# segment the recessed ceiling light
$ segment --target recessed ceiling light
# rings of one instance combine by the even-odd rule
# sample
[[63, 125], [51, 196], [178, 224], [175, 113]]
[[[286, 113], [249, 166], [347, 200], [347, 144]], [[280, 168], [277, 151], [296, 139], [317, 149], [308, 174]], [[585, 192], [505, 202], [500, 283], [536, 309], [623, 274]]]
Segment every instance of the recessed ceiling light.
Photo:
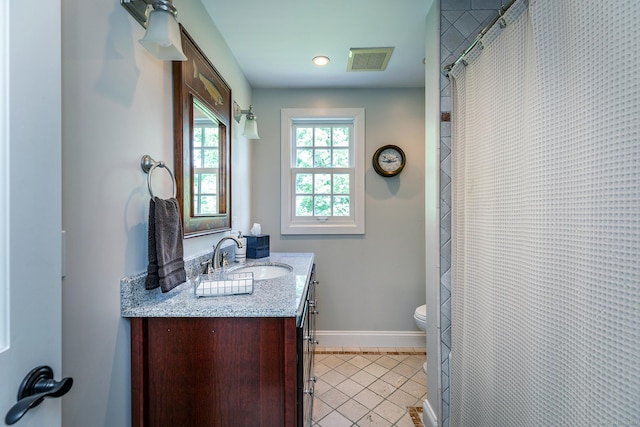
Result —
[[312, 59], [312, 61], [313, 63], [318, 66], [323, 66], [327, 65], [330, 61], [330, 59], [326, 56], [317, 56]]

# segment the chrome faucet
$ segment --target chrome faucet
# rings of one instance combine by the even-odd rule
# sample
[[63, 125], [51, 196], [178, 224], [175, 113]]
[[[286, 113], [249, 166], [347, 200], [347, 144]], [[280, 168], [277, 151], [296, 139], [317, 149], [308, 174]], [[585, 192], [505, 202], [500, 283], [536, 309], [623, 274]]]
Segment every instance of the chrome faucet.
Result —
[[228, 235], [221, 238], [219, 242], [215, 246], [212, 259], [212, 266], [214, 271], [218, 271], [222, 268], [221, 262], [219, 256], [221, 245], [224, 241], [230, 239], [234, 240], [238, 248], [242, 248], [243, 246], [242, 242], [238, 238]]

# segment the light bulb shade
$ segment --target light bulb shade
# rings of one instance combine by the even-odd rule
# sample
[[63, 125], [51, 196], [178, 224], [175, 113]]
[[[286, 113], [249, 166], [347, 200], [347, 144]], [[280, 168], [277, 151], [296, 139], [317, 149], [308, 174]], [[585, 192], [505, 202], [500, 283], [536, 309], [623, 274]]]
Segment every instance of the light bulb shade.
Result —
[[257, 129], [257, 121], [254, 115], [253, 119], [246, 118], [243, 134], [242, 135], [247, 138], [250, 139], [260, 139]]
[[146, 33], [144, 37], [138, 41], [153, 55], [160, 60], [187, 61], [187, 59], [182, 50], [180, 34], [178, 23], [172, 13], [159, 9], [155, 9], [150, 12]]

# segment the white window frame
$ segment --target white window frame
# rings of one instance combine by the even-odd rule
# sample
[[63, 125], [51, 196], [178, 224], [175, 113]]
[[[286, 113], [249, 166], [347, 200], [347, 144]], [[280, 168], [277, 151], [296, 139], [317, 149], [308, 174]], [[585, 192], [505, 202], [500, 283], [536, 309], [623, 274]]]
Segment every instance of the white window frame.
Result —
[[[281, 113], [281, 234], [285, 235], [348, 234], [365, 234], [365, 108], [282, 108]], [[325, 217], [321, 218], [315, 217], [296, 218], [294, 214], [295, 210], [295, 139], [293, 135], [293, 127], [296, 122], [303, 121], [342, 121], [346, 119], [353, 122], [353, 167], [352, 182], [353, 188], [350, 207], [352, 214], [348, 217]]]

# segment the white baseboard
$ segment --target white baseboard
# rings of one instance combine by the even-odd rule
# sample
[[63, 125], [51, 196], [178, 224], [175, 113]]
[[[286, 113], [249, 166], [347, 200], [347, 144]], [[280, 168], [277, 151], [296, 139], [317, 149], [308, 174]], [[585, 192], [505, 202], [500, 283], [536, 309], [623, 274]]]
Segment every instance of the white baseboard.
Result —
[[423, 403], [423, 422], [425, 427], [438, 427], [437, 417], [434, 412], [429, 403], [427, 399]]
[[413, 347], [426, 348], [426, 337], [424, 332], [420, 331], [316, 331], [315, 336], [319, 342], [319, 346], [324, 347], [384, 347], [407, 348]]

